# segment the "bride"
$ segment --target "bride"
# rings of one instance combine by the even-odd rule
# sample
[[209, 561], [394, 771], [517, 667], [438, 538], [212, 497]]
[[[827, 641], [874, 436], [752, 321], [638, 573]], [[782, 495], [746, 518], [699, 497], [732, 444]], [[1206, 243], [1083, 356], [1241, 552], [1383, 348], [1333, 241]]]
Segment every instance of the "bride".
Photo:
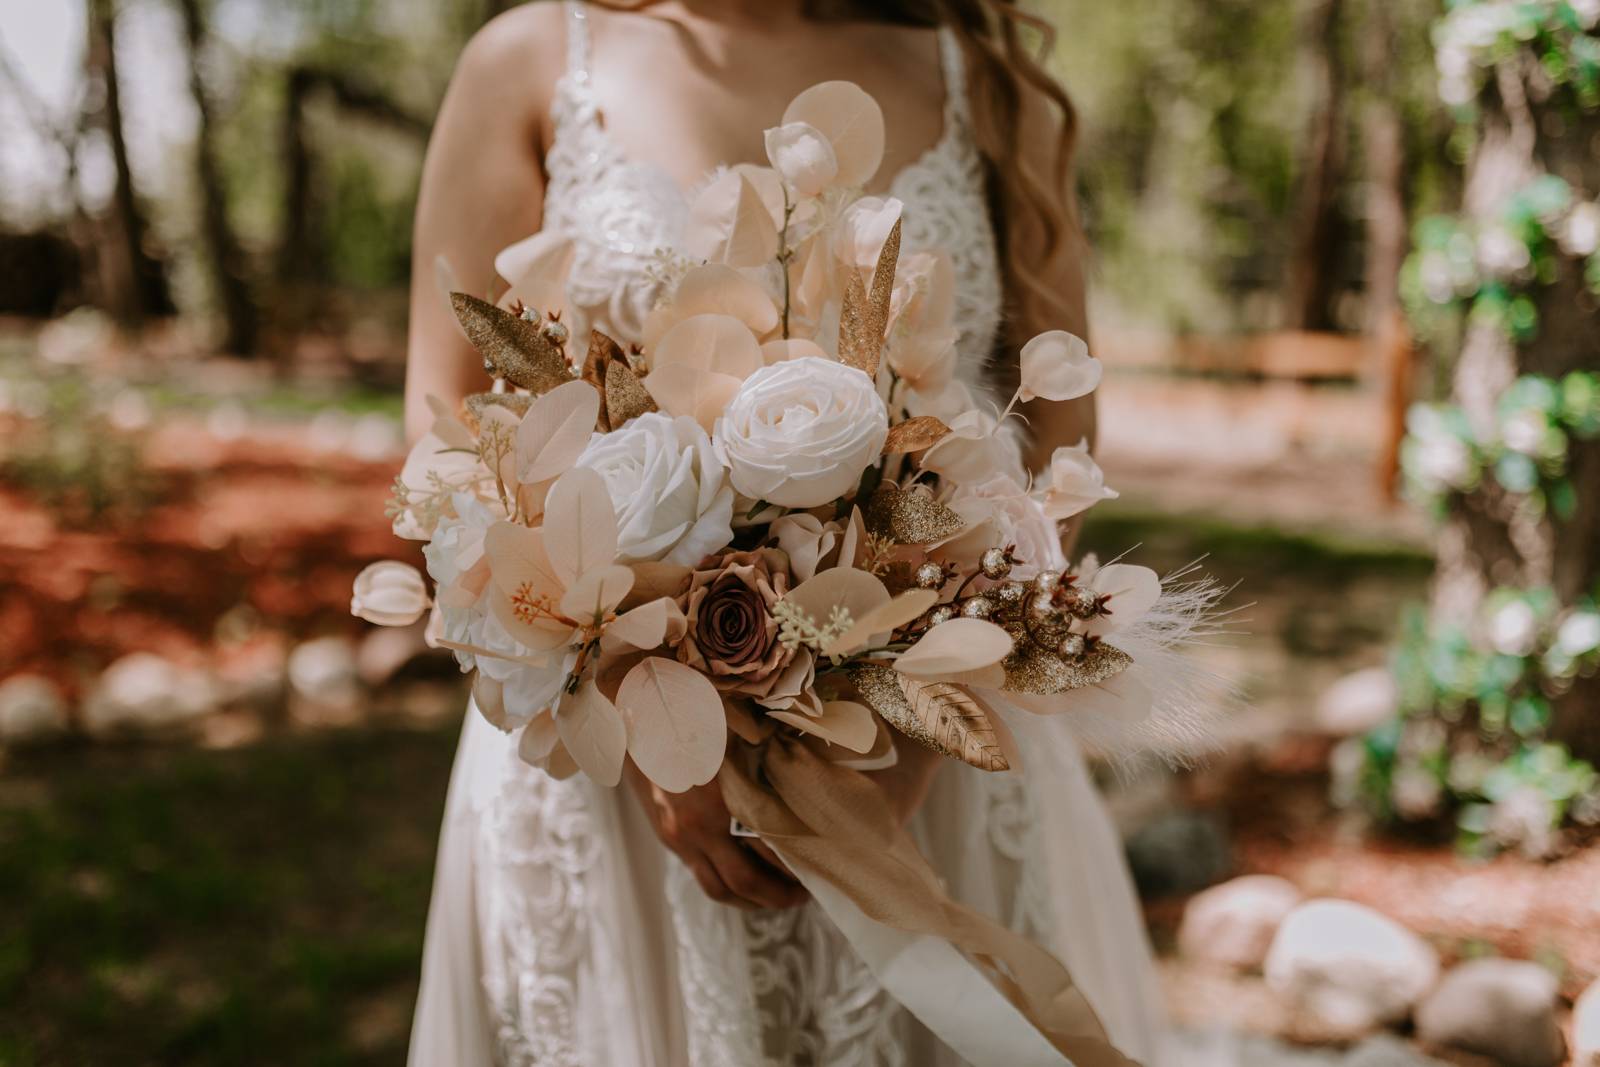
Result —
[[[889, 156], [868, 191], [904, 201], [907, 250], [938, 244], [955, 255], [959, 354], [971, 385], [987, 389], [1013, 369], [1020, 340], [1052, 326], [1085, 332], [1082, 258], [1067, 175], [1074, 127], [1067, 99], [1026, 53], [1023, 15], [999, 0], [708, 0], [591, 4], [545, 0], [498, 17], [466, 49], [436, 125], [418, 206], [407, 412], [413, 438], [429, 425], [428, 395], [454, 402], [484, 386], [478, 359], [436, 291], [435, 262], [451, 264], [464, 291], [488, 291], [495, 252], [540, 228], [560, 230], [578, 242], [569, 295], [578, 337], [592, 325], [621, 340], [637, 339], [661, 285], [661, 251], [677, 244], [692, 187], [717, 165], [763, 159], [761, 134], [800, 90], [829, 78], [855, 81], [884, 106]], [[413, 1067], [580, 1065], [588, 1067], [935, 1064], [960, 1062], [887, 994], [818, 907], [761, 843], [733, 836], [717, 783], [674, 796], [629, 771], [629, 788], [600, 789], [581, 776], [560, 783], [518, 761], [515, 741], [469, 712], [455, 763], [441, 838], [410, 1057]], [[1160, 1038], [1158, 997], [1142, 925], [1116, 837], [1071, 740], [1057, 736], [1030, 746], [1029, 774], [985, 774], [911, 747], [877, 778], [956, 898], [1050, 948], [1070, 969], [1120, 1050], [1148, 1065]], [[1093, 432], [1093, 409], [1087, 400], [1029, 410], [1035, 457]]]

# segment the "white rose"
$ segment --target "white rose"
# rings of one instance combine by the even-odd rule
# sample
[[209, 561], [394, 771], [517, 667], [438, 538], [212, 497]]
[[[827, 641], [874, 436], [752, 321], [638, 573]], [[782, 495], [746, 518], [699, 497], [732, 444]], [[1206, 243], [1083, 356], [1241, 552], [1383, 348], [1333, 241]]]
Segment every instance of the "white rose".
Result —
[[355, 579], [351, 607], [353, 614], [375, 624], [389, 626], [405, 626], [416, 622], [429, 607], [429, 599], [425, 583], [420, 572], [413, 566], [393, 561], [381, 561], [365, 568]]
[[617, 514], [620, 562], [655, 560], [691, 566], [727, 545], [732, 539], [733, 489], [706, 433], [692, 417], [647, 413], [608, 434], [596, 434], [576, 464], [600, 473]]
[[974, 564], [985, 549], [995, 546], [1014, 546], [1018, 563], [1012, 573], [1019, 579], [1029, 579], [1041, 569], [1061, 569], [1065, 564], [1058, 527], [1021, 485], [1002, 473], [978, 482], [959, 485], [947, 503], [970, 524], [967, 531], [943, 547], [942, 556], [959, 562]]
[[788, 508], [808, 508], [831, 502], [856, 488], [865, 469], [880, 456], [888, 431], [888, 412], [872, 381], [859, 369], [813, 356], [787, 360], [758, 370], [746, 379], [715, 426], [716, 446], [728, 466], [732, 485], [746, 496]]
[[1090, 454], [1087, 439], [1075, 446], [1058, 448], [1052, 455], [1049, 474], [1049, 483], [1042, 496], [1041, 502], [1045, 514], [1053, 520], [1064, 520], [1079, 514], [1102, 500], [1115, 499], [1119, 494], [1105, 485], [1103, 473]]

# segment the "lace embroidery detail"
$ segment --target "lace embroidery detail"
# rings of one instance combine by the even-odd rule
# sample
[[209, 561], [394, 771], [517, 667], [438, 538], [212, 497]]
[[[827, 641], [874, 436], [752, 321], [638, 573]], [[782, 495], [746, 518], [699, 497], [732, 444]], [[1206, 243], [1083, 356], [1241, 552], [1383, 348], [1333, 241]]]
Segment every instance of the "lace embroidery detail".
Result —
[[1012, 864], [1014, 877], [1010, 880], [1015, 886], [1008, 912], [1000, 917], [1010, 929], [1035, 940], [1043, 940], [1049, 936], [1053, 928], [1047, 873], [1043, 864], [1035, 861], [1040, 854], [1037, 812], [1026, 783], [1020, 775], [1011, 772], [984, 776], [987, 810], [985, 814], [989, 840], [996, 854]]
[[760, 1020], [756, 1013], [746, 973], [748, 956], [740, 912], [708, 900], [684, 864], [671, 859], [666, 880], [667, 897], [677, 939], [680, 993], [684, 1008], [689, 1062], [697, 1067], [770, 1067], [761, 1055]]
[[903, 243], [910, 252], [939, 247], [951, 254], [956, 282], [954, 323], [960, 334], [958, 344], [963, 378], [976, 385], [994, 354], [1002, 313], [1002, 284], [995, 233], [990, 219], [983, 162], [972, 139], [970, 116], [966, 99], [964, 58], [952, 33], [941, 28], [939, 39], [946, 91], [943, 133], [939, 142], [894, 177], [889, 192], [904, 203]]
[[592, 814], [577, 781], [558, 782], [521, 762], [512, 744], [505, 753], [507, 764], [500, 790], [483, 815], [478, 843], [479, 897], [484, 989], [495, 1016], [496, 1059], [507, 1067], [579, 1067], [594, 1062], [580, 1043], [578, 1022], [581, 992], [577, 985], [581, 963], [596, 956], [591, 941], [602, 933], [591, 926], [585, 879], [598, 853]]
[[768, 1062], [783, 1067], [900, 1067], [907, 1063], [905, 1034], [909, 1020], [898, 1004], [889, 996], [820, 908], [810, 905], [789, 911], [745, 914], [750, 980], [760, 1018]]
[[589, 70], [589, 32], [587, 15], [580, 4], [568, 3], [568, 69], [556, 85], [552, 111], [554, 136], [546, 161], [545, 227], [572, 236], [577, 248], [569, 284], [569, 299], [575, 309], [574, 335], [581, 338], [593, 327], [625, 342], [642, 336], [645, 316], [656, 304], [661, 287], [658, 273], [650, 269], [664, 251], [679, 246], [689, 208], [674, 179], [657, 166], [632, 162], [605, 130]]

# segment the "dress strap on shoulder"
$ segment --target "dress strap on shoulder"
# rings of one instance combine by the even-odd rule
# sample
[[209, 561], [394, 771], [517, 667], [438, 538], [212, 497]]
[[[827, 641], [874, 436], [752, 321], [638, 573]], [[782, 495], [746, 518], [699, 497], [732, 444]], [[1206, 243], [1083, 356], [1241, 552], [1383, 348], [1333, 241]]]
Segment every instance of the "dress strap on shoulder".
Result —
[[955, 125], [957, 121], [965, 123], [968, 117], [965, 56], [954, 31], [948, 25], [939, 27], [937, 31], [941, 66], [945, 91], [944, 108], [947, 127]]
[[582, 0], [564, 0], [567, 14], [567, 72], [580, 83], [587, 82], [589, 77], [591, 49], [589, 17], [586, 5]]

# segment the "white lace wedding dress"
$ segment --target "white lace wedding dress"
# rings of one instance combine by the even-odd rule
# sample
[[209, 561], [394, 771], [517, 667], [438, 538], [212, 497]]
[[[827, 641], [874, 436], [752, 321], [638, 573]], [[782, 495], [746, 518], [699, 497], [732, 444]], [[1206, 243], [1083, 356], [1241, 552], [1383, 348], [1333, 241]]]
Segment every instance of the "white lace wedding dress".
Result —
[[[558, 783], [518, 760], [515, 743], [469, 709], [453, 772], [438, 859], [410, 1057], [411, 1067], [708, 1067], [936, 1065], [960, 1063], [888, 995], [817, 906], [779, 913], [747, 913], [706, 900], [685, 868], [658, 843], [628, 790], [598, 788], [581, 777]], [[1021, 722], [1019, 741], [1030, 754], [1029, 774], [986, 774], [954, 762], [942, 768], [914, 831], [955, 897], [1045, 944], [1066, 964], [1123, 1052], [1149, 1064], [1160, 1034], [1158, 997], [1145, 936], [1120, 846], [1076, 749], [1061, 735], [1032, 737]], [[570, 293], [587, 322], [621, 339], [636, 338], [657, 294], [657, 250], [673, 247], [687, 210], [683, 193], [662, 170], [630, 161], [602, 128], [590, 79], [588, 23], [581, 4], [569, 4], [569, 64], [554, 103], [555, 140], [547, 161], [546, 223], [580, 242]], [[962, 357], [975, 374], [994, 344], [1000, 313], [1000, 278], [979, 159], [971, 141], [959, 47], [941, 37], [947, 99], [942, 140], [894, 178], [890, 192], [906, 203], [904, 243], [911, 250], [936, 244], [955, 253]]]

